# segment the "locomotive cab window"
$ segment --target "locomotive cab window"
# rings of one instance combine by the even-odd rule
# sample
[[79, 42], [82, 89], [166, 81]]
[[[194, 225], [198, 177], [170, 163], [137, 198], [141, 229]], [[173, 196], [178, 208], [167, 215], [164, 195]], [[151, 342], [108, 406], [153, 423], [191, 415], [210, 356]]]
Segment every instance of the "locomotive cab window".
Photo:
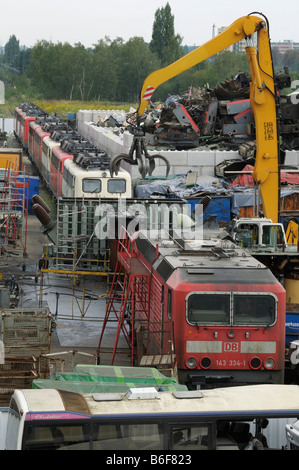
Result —
[[276, 320], [276, 300], [275, 296], [268, 294], [240, 293], [226, 293], [210, 292], [208, 293], [194, 292], [187, 296], [187, 320], [190, 325], [249, 325], [256, 325], [269, 326], [274, 324]]
[[126, 180], [122, 179], [117, 179], [113, 178], [108, 180], [107, 187], [109, 193], [125, 193], [126, 191]]
[[82, 180], [82, 191], [88, 193], [100, 193], [102, 188], [102, 185], [101, 180], [97, 179], [86, 178]]
[[248, 325], [252, 324], [257, 325], [265, 325], [265, 326], [273, 324], [275, 322], [276, 314], [276, 307], [275, 298], [271, 295], [257, 295], [249, 294], [247, 295], [234, 295], [234, 301], [233, 303], [234, 307], [233, 314], [234, 324], [237, 325], [245, 324]]
[[197, 325], [198, 324], [221, 324], [228, 325], [230, 321], [230, 294], [218, 294], [214, 293], [210, 294], [202, 293], [195, 293], [188, 296], [187, 307], [187, 321], [191, 324]]

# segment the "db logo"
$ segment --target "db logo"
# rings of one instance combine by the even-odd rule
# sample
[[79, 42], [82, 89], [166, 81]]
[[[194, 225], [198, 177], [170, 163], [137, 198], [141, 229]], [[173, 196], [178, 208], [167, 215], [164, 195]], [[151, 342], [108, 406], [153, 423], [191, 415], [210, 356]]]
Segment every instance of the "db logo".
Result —
[[228, 342], [224, 343], [224, 351], [229, 352], [237, 352], [238, 350], [238, 343], [236, 342]]

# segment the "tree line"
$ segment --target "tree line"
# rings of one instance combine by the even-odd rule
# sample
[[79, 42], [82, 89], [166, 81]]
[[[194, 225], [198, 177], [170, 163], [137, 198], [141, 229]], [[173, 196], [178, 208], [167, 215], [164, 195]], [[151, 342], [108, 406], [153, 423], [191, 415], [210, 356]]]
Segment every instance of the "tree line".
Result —
[[[149, 44], [140, 37], [133, 37], [126, 41], [119, 37], [113, 40], [108, 37], [101, 39], [90, 49], [79, 43], [74, 45], [59, 42], [55, 44], [45, 40], [40, 40], [30, 49], [21, 50], [16, 36], [12, 35], [5, 47], [5, 53], [0, 58], [0, 78], [14, 89], [20, 88], [44, 99], [115, 101], [137, 103], [139, 98], [139, 93], [144, 80], [150, 73], [173, 62], [189, 51], [188, 47], [182, 47], [182, 37], [175, 33], [174, 19], [168, 2], [165, 7], [159, 8], [155, 13], [151, 40]], [[190, 86], [203, 87], [207, 85], [214, 87], [218, 81], [223, 81], [239, 72], [249, 72], [246, 54], [237, 54], [233, 52], [224, 51], [163, 84], [155, 93], [155, 99], [164, 100], [168, 94], [179, 94], [187, 90]], [[298, 78], [299, 51], [290, 51], [282, 56], [276, 51], [273, 55], [275, 67], [289, 66], [291, 72], [295, 73], [292, 78]]]

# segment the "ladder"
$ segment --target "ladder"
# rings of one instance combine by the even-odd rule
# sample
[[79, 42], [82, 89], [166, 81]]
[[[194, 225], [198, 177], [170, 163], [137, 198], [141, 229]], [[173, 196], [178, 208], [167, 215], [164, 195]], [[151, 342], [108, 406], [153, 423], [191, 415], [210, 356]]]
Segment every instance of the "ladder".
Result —
[[129, 348], [131, 357], [131, 366], [133, 366], [137, 356], [136, 332], [135, 323], [138, 322], [144, 325], [149, 324], [150, 308], [150, 293], [151, 273], [141, 261], [138, 257], [138, 251], [134, 239], [130, 237], [126, 230], [122, 228], [120, 234], [118, 245], [118, 255], [108, 300], [97, 352], [98, 358], [100, 357], [100, 353], [105, 351], [101, 347], [104, 333], [111, 316], [113, 316], [117, 324], [116, 332], [113, 350], [112, 354], [111, 365], [113, 365], [118, 346], [120, 334], [122, 332]]

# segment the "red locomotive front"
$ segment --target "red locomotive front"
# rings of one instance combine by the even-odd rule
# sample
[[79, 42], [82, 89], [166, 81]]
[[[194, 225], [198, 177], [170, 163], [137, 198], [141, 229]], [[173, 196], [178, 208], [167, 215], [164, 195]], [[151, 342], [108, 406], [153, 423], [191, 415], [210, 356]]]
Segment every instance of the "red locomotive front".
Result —
[[[252, 277], [252, 284], [248, 284], [239, 272], [239, 281], [235, 283], [221, 283], [197, 284], [183, 283], [172, 289], [173, 297], [172, 317], [174, 324], [177, 363], [180, 379], [183, 383], [190, 383], [194, 386], [203, 384], [228, 383], [232, 384], [243, 383], [283, 383], [285, 327], [285, 292], [282, 286], [274, 279], [272, 284], [265, 283], [258, 280], [258, 273], [248, 270], [247, 277]], [[273, 276], [268, 271], [264, 272], [264, 277]], [[204, 276], [210, 276], [207, 272]]]
[[168, 322], [172, 322], [174, 334], [173, 338], [179, 381], [193, 387], [221, 384], [268, 383], [284, 383], [285, 329], [285, 310], [286, 300], [284, 288], [267, 268], [239, 247], [223, 242], [215, 250], [212, 240], [209, 248], [189, 245], [187, 250], [175, 242], [159, 245], [159, 251], [154, 261], [148, 257], [149, 248], [137, 238], [136, 243], [139, 250], [139, 257], [151, 271], [151, 298], [149, 316], [149, 327], [152, 331], [152, 338], [159, 337], [161, 353], [166, 353], [167, 339], [161, 340], [162, 335], [154, 335], [158, 322], [164, 322], [164, 331], [169, 330]]

